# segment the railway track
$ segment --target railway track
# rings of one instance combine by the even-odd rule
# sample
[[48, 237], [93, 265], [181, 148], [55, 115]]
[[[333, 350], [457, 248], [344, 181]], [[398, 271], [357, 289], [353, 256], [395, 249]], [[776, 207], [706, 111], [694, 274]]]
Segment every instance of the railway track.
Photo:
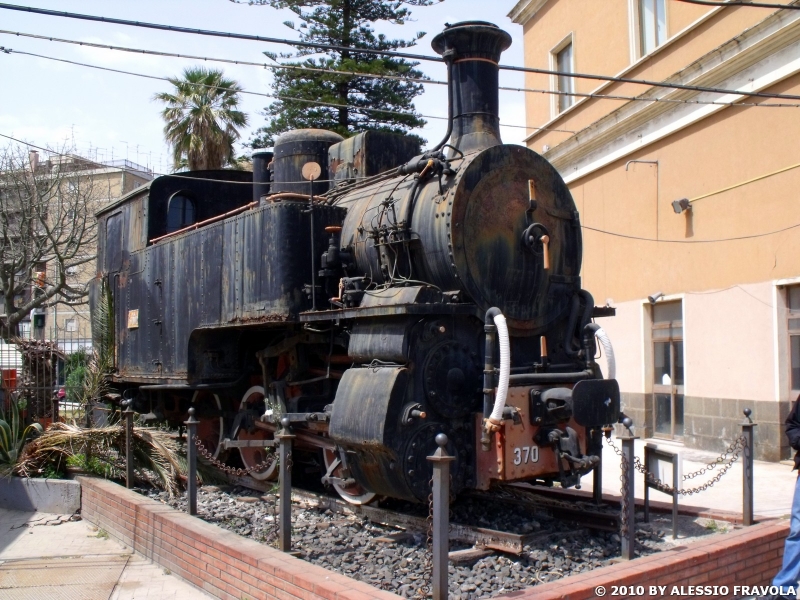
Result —
[[[512, 486], [503, 486], [489, 493], [474, 491], [463, 493], [464, 497], [521, 508], [529, 515], [542, 514], [575, 524], [582, 528], [607, 531], [619, 531], [619, 515], [588, 502], [567, 502], [539, 494], [534, 490]], [[354, 514], [374, 523], [398, 529], [398, 535], [385, 537], [385, 543], [400, 541], [409, 536], [426, 536], [429, 526], [427, 518], [373, 505], [353, 505], [339, 498], [296, 488], [292, 492], [292, 502], [303, 508], [326, 510], [341, 514]], [[567, 531], [540, 531], [522, 534], [450, 522], [450, 541], [472, 546], [478, 551], [492, 551], [517, 555], [522, 554], [525, 547], [545, 541], [553, 537], [563, 537]], [[268, 493], [272, 486], [268, 483], [254, 480], [249, 477], [228, 476], [229, 483]], [[450, 554], [457, 559], [462, 551], [455, 551]], [[468, 560], [473, 556], [468, 554], [464, 556]]]

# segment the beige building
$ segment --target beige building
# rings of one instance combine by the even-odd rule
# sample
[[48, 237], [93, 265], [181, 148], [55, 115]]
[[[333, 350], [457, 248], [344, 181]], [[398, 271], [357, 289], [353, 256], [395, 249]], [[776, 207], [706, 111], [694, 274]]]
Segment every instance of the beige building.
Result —
[[[584, 246], [583, 283], [599, 305], [609, 303], [617, 308], [617, 317], [600, 320], [614, 343], [624, 407], [643, 435], [676, 439], [691, 447], [722, 451], [739, 433], [745, 407], [754, 409], [758, 459], [777, 460], [790, 456], [782, 425], [793, 400], [800, 394], [800, 112], [800, 100], [745, 96], [740, 91], [800, 95], [800, 10], [780, 10], [738, 6], [703, 6], [676, 0], [520, 0], [508, 16], [524, 28], [525, 66], [564, 72], [610, 76], [616, 81], [528, 73], [526, 87], [551, 93], [527, 93], [528, 146], [551, 161], [569, 185], [581, 215]], [[622, 81], [618, 78], [667, 82], [727, 90], [722, 92], [664, 88]]]
[[[38, 164], [38, 169], [48, 173], [54, 171], [64, 173], [69, 172], [71, 177], [77, 176], [79, 180], [86, 180], [90, 182], [94, 205], [99, 209], [153, 179], [152, 170], [127, 160], [118, 160], [100, 163], [75, 155], [53, 155]], [[91, 343], [91, 325], [88, 303], [75, 306], [59, 303], [36, 312], [45, 314], [45, 323], [43, 335], [46, 339], [58, 340], [63, 350], [69, 353], [81, 347], [89, 347]], [[93, 260], [80, 266], [66, 269], [68, 282], [72, 287], [83, 287], [96, 275], [95, 261]], [[36, 335], [32, 321], [22, 321], [21, 326], [21, 334], [25, 337]], [[55, 265], [44, 265], [46, 270], [46, 280], [56, 277]], [[87, 248], [86, 251], [95, 252], [94, 248]]]

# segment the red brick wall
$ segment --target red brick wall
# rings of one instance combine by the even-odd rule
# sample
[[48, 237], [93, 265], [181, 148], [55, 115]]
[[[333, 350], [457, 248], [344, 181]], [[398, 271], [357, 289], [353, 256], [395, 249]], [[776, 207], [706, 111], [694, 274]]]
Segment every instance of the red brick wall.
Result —
[[[594, 589], [603, 585], [607, 599], [642, 598], [637, 593], [612, 596], [613, 586], [644, 586], [644, 596], [649, 598], [660, 597], [649, 593], [649, 586], [667, 586], [663, 597], [672, 597], [673, 586], [684, 586], [684, 590], [677, 590], [676, 596], [684, 599], [711, 595], [717, 598], [750, 594], [735, 594], [734, 586], [768, 586], [781, 565], [784, 541], [789, 531], [789, 522], [773, 520], [728, 533], [715, 535], [687, 546], [679, 546], [674, 549], [599, 569], [505, 595], [504, 598], [546, 600], [566, 599], [579, 600], [598, 597]], [[728, 586], [728, 595], [722, 595], [711, 590], [704, 594], [690, 594], [687, 586]]]
[[244, 538], [105, 480], [81, 477], [82, 518], [105, 530], [112, 536], [187, 581], [223, 600], [317, 599], [340, 600], [399, 599], [396, 595], [383, 591], [291, 556], [278, 550]]
[[[372, 598], [386, 600], [400, 597], [301, 560], [262, 544], [244, 538], [101, 479], [82, 478], [82, 516], [125, 544], [186, 580], [224, 600], [292, 599], [365, 600]], [[612, 586], [645, 586], [645, 597], [651, 585], [667, 585], [665, 596], [669, 596], [673, 586], [729, 586], [729, 597], [733, 597], [735, 585], [767, 585], [780, 567], [784, 540], [788, 532], [788, 521], [769, 521], [758, 525], [718, 535], [667, 551], [508, 594], [506, 598], [540, 600], [596, 598], [595, 587], [604, 585], [607, 599], [640, 598], [637, 594], [612, 596]], [[677, 594], [684, 599], [693, 595]]]

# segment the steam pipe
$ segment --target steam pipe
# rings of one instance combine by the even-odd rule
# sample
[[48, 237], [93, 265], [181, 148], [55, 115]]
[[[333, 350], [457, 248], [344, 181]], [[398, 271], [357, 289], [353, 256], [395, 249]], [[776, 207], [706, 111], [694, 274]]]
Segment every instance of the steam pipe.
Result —
[[580, 297], [577, 293], [572, 296], [569, 317], [565, 333], [564, 346], [565, 353], [570, 357], [576, 357], [580, 351], [574, 349], [573, 345], [573, 341], [577, 324], [578, 316], [578, 312], [580, 304]]
[[[607, 334], [601, 326], [595, 323], [589, 323], [584, 328], [584, 341], [586, 340], [587, 332], [592, 336], [592, 344], [593, 348], [595, 335], [602, 345], [605, 352], [608, 365], [607, 379], [614, 379], [616, 372], [615, 357], [612, 345], [610, 339]], [[592, 352], [593, 357], [594, 352]]]
[[580, 290], [579, 295], [584, 298], [585, 304], [584, 312], [581, 321], [582, 328], [591, 322], [592, 315], [594, 307], [594, 299], [591, 293], [586, 290]]
[[594, 300], [592, 295], [586, 290], [580, 290], [573, 298], [572, 310], [571, 310], [564, 342], [565, 351], [568, 356], [573, 358], [578, 356], [579, 351], [575, 350], [572, 343], [577, 325], [578, 327], [577, 314], [578, 305], [576, 303], [582, 296], [585, 304], [584, 311], [580, 323], [581, 328], [585, 327], [590, 322], [594, 306]]
[[497, 328], [497, 334], [500, 352], [500, 371], [493, 409], [489, 419], [489, 424], [496, 426], [502, 422], [503, 416], [509, 384], [510, 370], [510, 347], [509, 336], [505, 318], [498, 310], [498, 314], [493, 316], [493, 321]]
[[494, 389], [495, 385], [494, 378], [495, 374], [494, 363], [494, 351], [497, 329], [493, 321], [494, 317], [500, 314], [500, 309], [493, 307], [486, 312], [484, 330], [486, 332], [485, 345], [484, 390], [483, 416], [487, 420], [491, 414], [494, 403]]
[[594, 356], [596, 349], [595, 339], [596, 331], [601, 327], [595, 323], [588, 323], [583, 329], [583, 346], [585, 354], [584, 360], [587, 370], [593, 369], [594, 363]]
[[447, 129], [443, 139], [430, 151], [433, 153], [440, 151], [450, 138], [453, 128], [453, 100], [452, 96], [453, 86], [453, 68], [454, 52], [450, 49], [446, 49], [442, 55], [446, 65], [447, 77], [448, 110], [447, 125]]

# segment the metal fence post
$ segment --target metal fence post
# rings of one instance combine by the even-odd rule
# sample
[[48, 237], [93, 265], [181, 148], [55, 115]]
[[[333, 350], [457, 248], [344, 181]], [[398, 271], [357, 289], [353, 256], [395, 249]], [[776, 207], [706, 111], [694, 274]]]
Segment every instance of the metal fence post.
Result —
[[188, 411], [188, 419], [185, 423], [187, 430], [187, 459], [188, 467], [187, 482], [188, 510], [189, 514], [193, 516], [197, 514], [197, 449], [195, 441], [198, 421], [195, 417], [195, 408], [191, 407]]
[[620, 521], [621, 555], [624, 560], [630, 560], [634, 558], [635, 542], [635, 512], [634, 445], [638, 436], [633, 435], [631, 428], [633, 424], [631, 418], [625, 417], [622, 422], [626, 430], [626, 435], [620, 437], [622, 444], [622, 482], [621, 517]]
[[754, 473], [753, 469], [754, 465], [754, 427], [758, 425], [749, 417], [752, 413], [751, 409], [745, 408], [743, 411], [745, 418], [741, 424], [744, 441], [743, 482], [743, 526], [751, 526], [754, 522]]
[[292, 441], [295, 437], [290, 430], [290, 421], [286, 416], [280, 419], [281, 427], [276, 436], [279, 441], [279, 492], [280, 496], [279, 515], [279, 541], [280, 551], [291, 552], [291, 491]]
[[449, 511], [450, 463], [456, 458], [448, 455], [446, 448], [449, 439], [444, 433], [440, 433], [434, 438], [438, 447], [432, 456], [426, 458], [433, 463], [433, 490], [432, 555], [433, 600], [442, 600], [448, 597], [449, 538]]
[[593, 496], [593, 500], [595, 504], [599, 505], [603, 503], [602, 496], [602, 477], [603, 459], [602, 455], [603, 441], [603, 432], [600, 428], [592, 432], [591, 435], [594, 435], [599, 441], [598, 447], [600, 448], [599, 456], [600, 460], [594, 465], [593, 472], [593, 488], [592, 492]]
[[126, 488], [130, 489], [133, 487], [134, 475], [133, 446], [133, 418], [134, 412], [131, 408], [132, 400], [122, 401], [122, 403], [126, 408], [123, 413], [125, 424], [125, 437], [126, 459]]

